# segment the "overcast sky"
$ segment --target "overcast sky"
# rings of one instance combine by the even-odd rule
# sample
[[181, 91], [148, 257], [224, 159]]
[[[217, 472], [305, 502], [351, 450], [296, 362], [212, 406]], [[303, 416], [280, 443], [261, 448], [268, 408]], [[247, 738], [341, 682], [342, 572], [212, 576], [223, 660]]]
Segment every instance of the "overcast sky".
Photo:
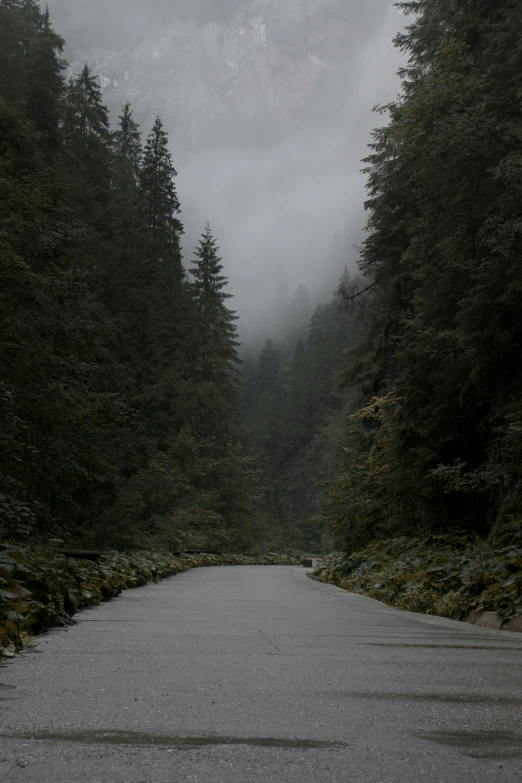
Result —
[[364, 178], [360, 171], [372, 127], [382, 121], [371, 109], [394, 98], [400, 88], [396, 73], [403, 60], [391, 42], [405, 21], [388, 0], [175, 0], [49, 0], [55, 26], [68, 39], [67, 56], [74, 69], [86, 60], [101, 75], [105, 99], [113, 111], [130, 98], [144, 132], [159, 112], [171, 135], [171, 146], [179, 176], [177, 181], [186, 229], [185, 258], [189, 261], [194, 241], [208, 219], [219, 240], [235, 306], [241, 314], [243, 333], [252, 333], [266, 318], [277, 282], [285, 278], [292, 288], [303, 282], [314, 296], [325, 297], [334, 284], [334, 273], [325, 266], [335, 233], [345, 233], [345, 262], [354, 267], [364, 222]]

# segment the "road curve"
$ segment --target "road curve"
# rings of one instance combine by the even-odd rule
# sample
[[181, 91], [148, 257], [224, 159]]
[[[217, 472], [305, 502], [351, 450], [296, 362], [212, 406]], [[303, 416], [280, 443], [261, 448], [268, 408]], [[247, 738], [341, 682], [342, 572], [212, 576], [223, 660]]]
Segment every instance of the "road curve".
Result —
[[127, 592], [114, 601], [82, 613], [76, 625], [41, 637], [31, 650], [0, 667], [0, 779], [6, 783], [148, 783], [254, 781], [362, 783], [468, 783], [522, 781], [522, 635], [473, 627], [465, 624], [398, 611], [378, 603], [308, 579], [304, 569], [284, 567], [225, 567], [193, 570], [156, 585]]

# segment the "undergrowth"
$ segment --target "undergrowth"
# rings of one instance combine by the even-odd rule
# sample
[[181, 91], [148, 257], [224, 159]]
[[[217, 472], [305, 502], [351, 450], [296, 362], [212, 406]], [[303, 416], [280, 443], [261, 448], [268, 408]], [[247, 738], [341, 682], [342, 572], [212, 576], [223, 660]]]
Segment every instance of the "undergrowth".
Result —
[[507, 546], [493, 548], [478, 538], [457, 530], [446, 534], [419, 536], [412, 538], [402, 537], [378, 542], [361, 551], [352, 554], [336, 553], [327, 556], [320, 561], [314, 573], [316, 579], [378, 600], [397, 608], [461, 620], [474, 610], [495, 611], [506, 622], [522, 613], [522, 541], [517, 537]]
[[143, 586], [199, 566], [238, 565], [299, 565], [302, 560], [289, 556], [272, 554], [259, 556], [202, 554], [177, 556], [149, 553], [113, 553], [102, 556], [97, 562], [75, 559], [51, 552], [47, 549], [30, 549], [10, 543], [0, 543], [0, 657], [13, 657], [31, 636], [53, 627], [69, 624], [74, 614], [83, 607], [96, 605], [120, 594], [123, 590]]

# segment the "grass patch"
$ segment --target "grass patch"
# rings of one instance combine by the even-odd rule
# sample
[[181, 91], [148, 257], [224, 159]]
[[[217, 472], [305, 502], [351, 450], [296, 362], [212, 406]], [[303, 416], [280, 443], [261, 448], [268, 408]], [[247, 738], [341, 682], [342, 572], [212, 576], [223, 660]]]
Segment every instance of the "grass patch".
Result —
[[496, 612], [506, 622], [522, 613], [522, 541], [517, 539], [507, 546], [492, 548], [483, 541], [462, 531], [453, 531], [443, 535], [429, 535], [410, 538], [403, 537], [378, 542], [359, 552], [350, 554], [336, 553], [327, 556], [320, 561], [314, 573], [316, 579], [378, 600], [401, 609], [456, 619], [464, 619], [472, 610]]

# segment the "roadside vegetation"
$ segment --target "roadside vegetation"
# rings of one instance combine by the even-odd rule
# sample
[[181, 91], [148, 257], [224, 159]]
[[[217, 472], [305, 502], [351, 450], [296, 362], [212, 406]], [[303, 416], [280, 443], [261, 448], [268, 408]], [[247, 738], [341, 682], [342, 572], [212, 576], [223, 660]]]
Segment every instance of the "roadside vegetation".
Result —
[[321, 559], [313, 575], [319, 581], [333, 584], [347, 590], [367, 596], [400, 609], [463, 620], [472, 612], [489, 611], [497, 613], [505, 623], [522, 616], [522, 535], [505, 546], [491, 547], [480, 538], [455, 529], [447, 534], [436, 534], [409, 538], [403, 537], [381, 541], [353, 554], [335, 553]]
[[53, 627], [69, 625], [74, 615], [84, 607], [97, 605], [118, 595], [124, 590], [146, 585], [197, 567], [228, 565], [299, 565], [302, 559], [285, 555], [185, 554], [178, 556], [145, 552], [121, 553], [108, 553], [99, 558], [96, 562], [71, 558], [43, 549], [31, 549], [4, 542], [0, 547], [0, 657], [13, 657], [32, 636]]

